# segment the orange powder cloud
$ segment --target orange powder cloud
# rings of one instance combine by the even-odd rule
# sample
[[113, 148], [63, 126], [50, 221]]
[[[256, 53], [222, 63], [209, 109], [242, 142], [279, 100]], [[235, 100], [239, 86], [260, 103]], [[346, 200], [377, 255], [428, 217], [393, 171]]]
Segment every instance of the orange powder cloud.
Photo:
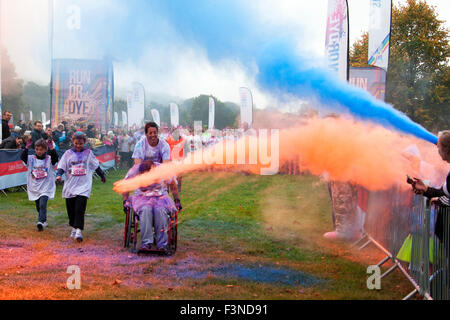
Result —
[[[321, 175], [325, 173], [329, 180], [346, 181], [361, 185], [369, 190], [386, 190], [398, 184], [406, 188], [406, 174], [422, 178], [420, 170], [420, 159], [405, 152], [406, 148], [416, 145], [423, 159], [435, 168], [445, 179], [445, 174], [448, 170], [448, 165], [443, 162], [438, 155], [436, 146], [409, 136], [405, 136], [377, 125], [341, 118], [314, 118], [300, 123], [295, 127], [279, 131], [279, 167], [288, 161], [297, 161], [300, 171], [308, 171], [315, 175]], [[196, 152], [203, 152], [203, 160], [202, 164], [188, 163], [174, 163], [164, 164], [149, 172], [132, 179], [119, 181], [114, 184], [114, 190], [119, 193], [127, 192], [173, 176], [209, 167], [219, 170], [240, 170], [259, 174], [262, 168], [268, 168], [267, 164], [258, 155], [256, 164], [238, 165], [240, 164], [226, 164], [226, 153], [234, 150], [234, 163], [237, 159], [236, 153], [237, 143], [223, 141], [210, 149]], [[270, 149], [275, 146], [268, 136], [259, 135], [258, 144], [268, 144]], [[205, 161], [205, 157], [213, 157], [218, 154], [217, 159], [224, 164], [210, 164]], [[246, 153], [247, 163], [251, 151], [246, 144]], [[223, 147], [224, 153], [220, 153]], [[195, 153], [189, 155], [195, 157]]]

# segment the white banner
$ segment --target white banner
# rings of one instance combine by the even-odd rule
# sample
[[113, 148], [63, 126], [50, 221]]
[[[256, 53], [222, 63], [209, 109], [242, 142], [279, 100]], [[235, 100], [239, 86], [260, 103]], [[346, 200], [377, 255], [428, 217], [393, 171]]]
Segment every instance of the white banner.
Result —
[[179, 112], [178, 105], [175, 103], [170, 103], [170, 112], [171, 124], [172, 128], [175, 128], [179, 126]]
[[33, 120], [33, 113], [30, 109], [29, 114], [30, 120]]
[[245, 122], [246, 123], [248, 124], [248, 128], [252, 128], [253, 112], [253, 101], [251, 92], [248, 88], [242, 87], [239, 90], [241, 106], [240, 108], [241, 114], [241, 127], [243, 127]]
[[215, 112], [215, 103], [213, 98], [211, 97], [209, 97], [209, 116], [208, 129], [212, 129], [214, 128]]
[[145, 91], [143, 85], [136, 82], [132, 84], [133, 86], [133, 92], [131, 96], [131, 104], [128, 100], [128, 123], [130, 127], [136, 125], [139, 129], [143, 125], [145, 118]]
[[347, 82], [348, 79], [348, 61], [349, 39], [348, 8], [346, 0], [328, 0], [328, 10], [326, 31], [325, 54], [327, 61], [327, 65], [329, 69], [338, 73], [339, 78]]
[[124, 111], [122, 111], [122, 126], [127, 130], [128, 130], [128, 126], [127, 113]]
[[46, 118], [46, 114], [47, 113], [43, 112], [41, 114], [41, 120], [44, 127], [45, 130], [46, 128], [46, 124], [47, 120]]
[[392, 0], [370, 0], [370, 11], [369, 34], [368, 64], [373, 66], [377, 66], [387, 71], [388, 67], [390, 37], [392, 2]]
[[155, 109], [151, 109], [151, 112], [153, 120], [158, 126], [159, 128], [160, 126], [160, 116], [159, 111]]
[[118, 113], [116, 112], [114, 112], [114, 126], [117, 127], [119, 126], [119, 120]]

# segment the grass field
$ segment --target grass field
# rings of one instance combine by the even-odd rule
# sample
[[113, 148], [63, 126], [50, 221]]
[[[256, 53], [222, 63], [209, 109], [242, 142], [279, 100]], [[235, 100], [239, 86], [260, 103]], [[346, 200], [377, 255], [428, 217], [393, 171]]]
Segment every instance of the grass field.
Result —
[[[48, 213], [49, 228], [39, 234], [35, 229], [37, 213], [24, 192], [8, 193], [8, 197], [0, 196], [0, 299], [400, 299], [413, 289], [398, 271], [383, 280], [381, 290], [368, 290], [366, 286], [366, 267], [377, 262], [384, 257], [374, 249], [357, 250], [344, 243], [331, 243], [322, 238], [322, 233], [332, 230], [329, 198], [326, 186], [314, 176], [264, 176], [217, 173], [193, 173], [183, 177], [182, 204], [184, 208], [179, 217], [179, 234], [178, 251], [173, 257], [137, 256], [122, 248], [124, 217], [121, 198], [112, 191], [112, 183], [122, 178], [126, 172], [117, 170], [108, 175], [106, 184], [95, 181], [86, 216], [85, 241], [80, 245], [69, 238], [70, 230], [60, 185], [54, 200], [49, 202]], [[81, 271], [81, 290], [68, 290], [67, 285], [67, 266], [78, 265]]]

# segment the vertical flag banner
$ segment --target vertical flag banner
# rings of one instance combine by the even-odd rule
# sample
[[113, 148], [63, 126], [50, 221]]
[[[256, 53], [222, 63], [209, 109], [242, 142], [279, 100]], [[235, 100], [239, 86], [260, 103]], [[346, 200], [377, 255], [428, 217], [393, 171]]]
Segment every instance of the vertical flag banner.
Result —
[[119, 120], [118, 113], [116, 112], [114, 112], [114, 126], [117, 127], [119, 126]]
[[209, 116], [208, 129], [212, 129], [214, 128], [215, 112], [215, 103], [213, 98], [211, 97], [209, 97]]
[[375, 97], [380, 100], [384, 101], [385, 97], [386, 81], [386, 71], [380, 68], [376, 67], [350, 67], [350, 78], [349, 82], [353, 85], [361, 88], [371, 93]]
[[159, 111], [155, 109], [151, 109], [151, 112], [153, 120], [158, 126], [159, 127], [161, 126], [160, 117]]
[[46, 119], [46, 114], [47, 113], [43, 112], [41, 114], [41, 119], [44, 129], [46, 128], [47, 118]]
[[348, 79], [349, 30], [348, 17], [348, 6], [346, 0], [328, 0], [328, 8], [326, 32], [325, 52], [325, 56], [327, 60], [327, 65], [330, 70], [335, 71], [342, 80], [347, 81]]
[[370, 65], [379, 67], [387, 71], [388, 67], [390, 36], [391, 22], [392, 0], [370, 0], [370, 11], [369, 34], [368, 65]]
[[251, 128], [253, 119], [253, 101], [251, 92], [248, 88], [244, 87], [240, 87], [239, 90], [241, 106], [240, 108], [241, 114], [241, 126], [243, 126], [245, 122], [246, 123], [247, 123], [249, 128]]
[[52, 94], [51, 125], [55, 126], [63, 121], [67, 121], [69, 125], [74, 124], [95, 124], [97, 129], [107, 129], [110, 124], [107, 118], [108, 79], [107, 75], [108, 69], [108, 63], [103, 60], [85, 60], [63, 59], [57, 59], [53, 61], [52, 76]]
[[131, 101], [127, 101], [128, 105], [128, 123], [130, 127], [135, 126], [139, 128], [141, 127], [145, 119], [145, 91], [143, 85], [139, 83], [135, 82], [132, 85], [132, 89]]
[[128, 126], [127, 113], [124, 111], [122, 111], [122, 125], [128, 132]]
[[[129, 125], [129, 124], [128, 120], [127, 115], [131, 113], [129, 112], [132, 112], [133, 108], [132, 103], [133, 98], [132, 97], [132, 92], [128, 92], [127, 95], [127, 106], [126, 119], [127, 117], [126, 121], [128, 127]], [[123, 117], [123, 112], [122, 115]]]
[[29, 114], [29, 115], [31, 122], [33, 119], [33, 113], [30, 109]]
[[179, 112], [178, 105], [175, 103], [170, 103], [170, 112], [171, 126], [174, 128], [179, 126]]
[[107, 63], [108, 67], [107, 76], [107, 95], [106, 99], [107, 103], [106, 110], [106, 123], [108, 127], [113, 124], [114, 118], [113, 120], [114, 100], [114, 74], [112, 60], [111, 62], [108, 58]]

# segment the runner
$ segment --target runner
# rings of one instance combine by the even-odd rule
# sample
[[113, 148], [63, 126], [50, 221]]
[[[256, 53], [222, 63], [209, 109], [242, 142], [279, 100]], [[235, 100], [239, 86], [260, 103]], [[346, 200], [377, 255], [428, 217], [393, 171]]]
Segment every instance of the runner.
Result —
[[162, 163], [170, 161], [170, 147], [167, 142], [163, 139], [158, 137], [158, 125], [153, 122], [148, 122], [145, 127], [145, 136], [141, 138], [135, 147], [132, 157], [136, 165], [146, 160], [152, 160], [153, 162]]
[[[179, 129], [175, 129], [172, 133], [166, 140], [170, 147], [171, 157], [171, 161], [180, 161], [184, 160], [185, 148], [187, 148], [186, 139], [180, 135]], [[182, 177], [183, 176], [179, 175], [175, 178], [177, 178], [178, 186], [178, 192], [181, 192]]]
[[54, 197], [56, 188], [55, 183], [55, 178], [54, 174], [55, 166], [58, 161], [58, 155], [54, 148], [53, 141], [50, 140], [46, 142], [42, 139], [35, 142], [35, 155], [29, 155], [28, 152], [32, 144], [31, 138], [22, 152], [21, 159], [28, 166], [27, 181], [27, 190], [29, 201], [35, 201], [36, 209], [38, 213], [38, 220], [37, 227], [38, 231], [41, 231], [48, 226], [47, 219], [47, 203], [50, 198], [51, 201]]
[[75, 239], [79, 242], [83, 241], [82, 231], [84, 228], [84, 217], [88, 199], [90, 195], [92, 187], [92, 178], [94, 171], [101, 177], [101, 181], [105, 184], [106, 180], [104, 173], [99, 166], [99, 162], [91, 150], [83, 148], [87, 141], [86, 135], [82, 132], [78, 132], [73, 135], [72, 140], [74, 147], [64, 153], [59, 163], [56, 180], [61, 182], [63, 173], [66, 177], [62, 193], [62, 197], [66, 199], [66, 206], [69, 219], [69, 224], [72, 228], [70, 237]]

